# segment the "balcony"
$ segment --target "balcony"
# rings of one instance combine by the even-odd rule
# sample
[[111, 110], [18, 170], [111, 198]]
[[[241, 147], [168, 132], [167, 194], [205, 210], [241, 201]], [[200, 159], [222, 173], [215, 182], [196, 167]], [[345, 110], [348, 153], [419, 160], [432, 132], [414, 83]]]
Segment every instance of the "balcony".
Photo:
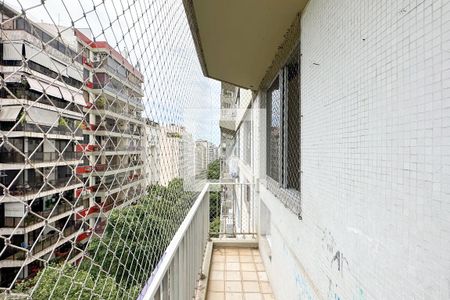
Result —
[[89, 81], [86, 81], [85, 86], [86, 84], [86, 88], [90, 89], [94, 89], [94, 85], [93, 82]]
[[234, 132], [237, 128], [237, 121], [236, 123], [237, 117], [237, 110], [234, 108], [230, 108], [228, 109], [221, 109], [221, 113], [220, 117], [219, 124], [220, 127]]
[[9, 189], [9, 195], [17, 197], [24, 197], [33, 195], [39, 193], [43, 193], [47, 191], [51, 191], [54, 193], [60, 192], [57, 189], [68, 187], [79, 184], [82, 184], [81, 181], [76, 178], [60, 178], [62, 179], [44, 181], [36, 182], [27, 182], [23, 184], [17, 184], [13, 186]]
[[98, 99], [96, 104], [90, 103], [85, 107], [83, 111], [87, 113], [90, 112], [101, 116], [106, 115], [112, 118], [116, 119], [120, 119], [139, 124], [142, 123], [142, 118], [140, 114], [135, 111], [129, 111], [127, 107], [119, 107], [119, 105], [98, 103]]
[[75, 152], [92, 152], [97, 151], [101, 148], [97, 145], [87, 144], [77, 144], [75, 147]]
[[92, 134], [100, 136], [110, 136], [115, 137], [130, 138], [137, 139], [143, 136], [141, 134], [141, 129], [138, 127], [131, 128], [125, 127], [127, 128], [121, 128], [116, 124], [106, 124], [103, 123], [99, 124], [91, 124], [89, 129], [88, 127], [83, 128], [85, 134]]
[[80, 228], [81, 224], [68, 225], [68, 226], [60, 231], [56, 231], [41, 236], [37, 242], [29, 241], [28, 245], [33, 245], [31, 246], [24, 245], [23, 249], [14, 248], [13, 253], [0, 260], [0, 268], [15, 267], [19, 267], [25, 264], [29, 264], [37, 259], [50, 252], [57, 247], [72, 239], [74, 235]]
[[110, 84], [104, 84], [94, 83], [93, 88], [97, 92], [95, 93], [106, 92], [111, 97], [117, 98], [118, 99], [126, 103], [130, 103], [141, 109], [143, 108], [143, 104], [141, 99], [134, 96], [123, 89], [124, 88], [115, 87]]
[[20, 167], [26, 163], [38, 164], [36, 163], [56, 163], [54, 164], [62, 163], [66, 165], [71, 161], [78, 161], [82, 158], [82, 153], [73, 152], [69, 151], [65, 151], [61, 153], [55, 152], [36, 152], [32, 154], [26, 153], [23, 155], [17, 152], [4, 152], [0, 153], [0, 163], [7, 164], [21, 164]]
[[96, 213], [100, 212], [100, 206], [97, 204], [94, 205], [94, 206], [87, 208], [86, 208], [79, 212], [75, 215], [75, 219], [78, 220], [85, 218], [93, 214], [98, 214]]
[[74, 194], [75, 196], [75, 198], [79, 198], [81, 196], [86, 196], [93, 192], [95, 192], [97, 190], [97, 186], [91, 186], [86, 188], [84, 187], [76, 189]]
[[7, 103], [16, 104], [19, 102], [23, 102], [31, 106], [37, 106], [36, 103], [42, 104], [53, 108], [57, 108], [57, 112], [58, 111], [64, 112], [64, 110], [70, 111], [76, 113], [80, 113], [80, 107], [78, 104], [55, 97], [50, 95], [42, 96], [42, 93], [30, 89], [26, 89], [22, 87], [11, 87], [10, 89], [14, 96], [10, 94], [6, 95], [2, 102]]
[[90, 68], [93, 68], [94, 67], [93, 63], [89, 60], [89, 58], [84, 55], [82, 55], [82, 63], [85, 67], [86, 66]]
[[[170, 295], [171, 299], [191, 298], [200, 299], [274, 299], [264, 265], [259, 252], [257, 239], [255, 219], [241, 199], [235, 196], [235, 191], [241, 184], [208, 183], [204, 187], [168, 247], [162, 259], [145, 286], [139, 299], [163, 299], [165, 295]], [[210, 192], [222, 191], [219, 205], [210, 199]]]
[[4, 226], [2, 227], [9, 228], [23, 228], [30, 227], [39, 223], [44, 223], [45, 219], [52, 219], [58, 216], [68, 212], [72, 213], [72, 208], [77, 208], [82, 206], [81, 200], [78, 202], [74, 201], [69, 204], [69, 203], [61, 201], [61, 203], [57, 204], [56, 207], [42, 211], [32, 211], [32, 213], [28, 213], [25, 217], [4, 217]]
[[[104, 146], [103, 151], [99, 150], [95, 154], [117, 155], [126, 155], [130, 154], [139, 153], [143, 150], [143, 147], [139, 146], [132, 146], [134, 145], [120, 147], [111, 145], [108, 145]], [[106, 153], [109, 152], [111, 153]]]
[[94, 63], [95, 68], [98, 68], [98, 74], [104, 73], [105, 71], [107, 72], [106, 76], [107, 76], [109, 82], [107, 83], [103, 83], [101, 84], [108, 85], [115, 85], [110, 82], [112, 81], [117, 82], [119, 82], [125, 85], [121, 87], [124, 88], [127, 84], [127, 88], [131, 89], [140, 95], [144, 95], [143, 94], [142, 86], [129, 80], [129, 79], [126, 75], [122, 74], [117, 70], [120, 70], [116, 67], [108, 66], [107, 62], [98, 62]]
[[88, 174], [88, 173], [92, 172], [93, 169], [92, 166], [77, 166], [75, 169], [75, 173], [78, 175], [84, 174]]

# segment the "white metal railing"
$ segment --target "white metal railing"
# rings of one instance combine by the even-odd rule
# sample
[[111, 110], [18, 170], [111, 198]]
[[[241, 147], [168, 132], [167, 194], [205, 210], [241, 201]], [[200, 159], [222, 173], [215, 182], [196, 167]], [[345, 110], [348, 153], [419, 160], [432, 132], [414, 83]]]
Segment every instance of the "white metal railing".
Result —
[[[210, 237], [218, 239], [251, 239], [256, 237], [255, 211], [253, 198], [246, 189], [253, 185], [249, 183], [240, 183], [233, 180], [229, 182], [209, 182], [205, 184], [201, 192], [167, 248], [160, 262], [144, 287], [138, 299], [142, 300], [165, 299], [192, 299], [201, 271], [206, 246]], [[221, 192], [215, 209], [212, 198], [210, 201], [210, 192]], [[211, 228], [210, 220], [216, 218], [220, 220], [219, 228]]]
[[173, 238], [165, 252], [160, 262], [141, 293], [138, 299], [142, 300], [159, 299], [190, 299], [194, 296], [196, 283], [199, 277], [203, 259], [204, 250], [208, 241], [209, 225], [209, 183], [207, 183], [197, 198], [194, 204]]

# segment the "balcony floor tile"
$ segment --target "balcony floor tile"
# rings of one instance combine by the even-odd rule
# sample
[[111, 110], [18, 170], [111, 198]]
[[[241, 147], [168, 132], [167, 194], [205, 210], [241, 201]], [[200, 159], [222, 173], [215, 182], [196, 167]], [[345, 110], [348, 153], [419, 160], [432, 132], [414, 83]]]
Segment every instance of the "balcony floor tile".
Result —
[[207, 295], [206, 300], [216, 300], [220, 299], [231, 300], [237, 299], [248, 300], [258, 299], [262, 300], [271, 299], [275, 299], [258, 250], [248, 248], [213, 248], [211, 271], [210, 271]]

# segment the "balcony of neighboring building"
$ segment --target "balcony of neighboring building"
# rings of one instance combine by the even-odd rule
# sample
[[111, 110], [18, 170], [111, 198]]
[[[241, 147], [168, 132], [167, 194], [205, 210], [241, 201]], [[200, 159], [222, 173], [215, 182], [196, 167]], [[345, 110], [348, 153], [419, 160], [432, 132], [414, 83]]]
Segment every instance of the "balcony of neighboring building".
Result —
[[143, 92], [140, 80], [136, 77], [122, 64], [116, 61], [112, 56], [108, 55], [104, 55], [101, 53], [97, 53], [94, 62], [94, 66], [96, 69], [96, 76], [103, 74], [108, 75], [109, 79], [113, 79], [116, 81], [124, 83], [128, 87], [130, 88], [139, 95], [143, 96]]
[[126, 145], [118, 145], [119, 140], [118, 142], [117, 138], [113, 138], [109, 137], [104, 140], [106, 140], [105, 144], [100, 136], [99, 144], [77, 144], [75, 147], [75, 152], [84, 153], [87, 155], [92, 155], [96, 156], [101, 155], [107, 156], [124, 155], [130, 156], [131, 155], [136, 155], [142, 153], [143, 147], [139, 145], [132, 145], [134, 144]]
[[0, 167], [4, 170], [14, 170], [49, 167], [55, 166], [74, 165], [81, 163], [82, 153], [75, 152], [73, 143], [64, 139], [52, 140], [40, 138], [26, 137], [10, 137], [0, 147]]
[[234, 107], [233, 109], [230, 105], [230, 108], [227, 108], [221, 109], [220, 119], [219, 122], [219, 126], [223, 129], [233, 132], [236, 131], [237, 124], [236, 120], [237, 116], [237, 111]]
[[[59, 59], [70, 58], [81, 67], [82, 61], [82, 56], [78, 55], [77, 50], [63, 43], [61, 39], [56, 37], [43, 28], [38, 24], [29, 21], [28, 18], [21, 17], [5, 19], [6, 20], [2, 27], [3, 33], [6, 41], [25, 41], [36, 48], [41, 47], [43, 43], [47, 43], [46, 52]], [[3, 5], [2, 10], [7, 14], [9, 14], [6, 7]], [[37, 61], [43, 56], [39, 55], [33, 59]], [[15, 12], [10, 12], [13, 17]]]
[[97, 116], [104, 116], [112, 118], [119, 120], [123, 120], [127, 122], [143, 125], [144, 124], [142, 120], [141, 111], [135, 107], [123, 103], [123, 102], [113, 99], [112, 100], [105, 96], [99, 96], [94, 103], [89, 103], [82, 109], [86, 113], [91, 113]]
[[44, 226], [48, 223], [52, 223], [69, 216], [84, 209], [82, 201], [75, 197], [73, 191], [67, 191], [63, 193], [61, 198], [58, 194], [37, 198], [31, 201], [27, 201], [28, 206], [26, 206], [22, 203], [7, 203], [3, 204], [4, 213], [5, 215], [0, 226], [0, 234], [4, 235], [15, 234], [24, 234], [35, 230]]
[[102, 151], [98, 151], [93, 153], [95, 155], [99, 155], [101, 154], [106, 156], [119, 155], [134, 155], [142, 153], [142, 152], [144, 148], [141, 146], [130, 145], [126, 146], [121, 146], [105, 145], [105, 146]]
[[26, 234], [26, 240], [24, 235], [16, 235], [9, 241], [4, 242], [4, 246], [5, 248], [0, 258], [0, 268], [19, 268], [27, 265], [37, 260], [46, 255], [55, 253], [55, 249], [70, 241], [74, 241], [83, 225], [81, 222], [70, 221], [66, 219], [56, 221], [53, 225], [42, 230], [40, 229], [30, 232]]
[[96, 186], [95, 191], [91, 191], [91, 195], [95, 197], [106, 197], [114, 195], [119, 192], [124, 193], [128, 193], [129, 189], [135, 188], [142, 187], [145, 182], [143, 177], [140, 172], [130, 172], [129, 175], [125, 176], [110, 175], [110, 177], [105, 177], [105, 182]]
[[237, 128], [237, 107], [236, 100], [238, 97], [239, 89], [229, 84], [222, 83], [222, 91], [220, 100], [221, 102], [221, 113], [219, 121], [219, 126], [223, 129], [228, 130], [234, 132]]
[[83, 133], [86, 134], [100, 136], [105, 136], [116, 137], [126, 139], [139, 139], [142, 137], [143, 131], [142, 132], [143, 123], [136, 124], [126, 121], [122, 119], [118, 120], [110, 117], [107, 117], [102, 121], [100, 116], [97, 116], [95, 124], [84, 125]]
[[42, 138], [47, 137], [48, 139], [83, 140], [83, 134], [79, 125], [81, 118], [65, 115], [61, 117], [58, 112], [39, 108], [35, 106], [24, 107], [21, 105], [9, 105], [7, 106], [3, 106], [0, 110], [0, 131], [4, 134], [11, 138], [18, 137], [23, 137]]
[[9, 202], [18, 202], [32, 200], [37, 197], [43, 197], [75, 189], [83, 186], [83, 182], [74, 175], [71, 166], [56, 166], [52, 168], [50, 173], [43, 176], [42, 173], [47, 171], [43, 169], [7, 170], [3, 171], [2, 177], [0, 177], [0, 196], [5, 196], [1, 199], [4, 203]]
[[144, 95], [142, 90], [138, 89], [134, 86], [118, 80], [106, 73], [96, 73], [92, 83], [91, 91], [97, 95], [106, 94], [110, 98], [114, 99], [118, 99], [126, 103], [130, 103], [138, 108], [143, 109], [143, 104], [141, 99]]
[[140, 186], [132, 186], [128, 188], [125, 188], [114, 193], [108, 193], [108, 195], [102, 197], [102, 195], [95, 193], [98, 191], [100, 192], [114, 189], [114, 186], [102, 185], [102, 187], [96, 187], [90, 191], [90, 196], [97, 197], [97, 199], [101, 199], [101, 201], [93, 203], [92, 205], [81, 210], [75, 215], [75, 219], [78, 220], [90, 218], [96, 218], [100, 215], [102, 217], [107, 217], [113, 208], [118, 209], [130, 205], [138, 200], [142, 196], [143, 188]]
[[[103, 177], [124, 173], [137, 172], [144, 167], [144, 161], [141, 159], [130, 157], [130, 155], [123, 156], [109, 156], [113, 158], [103, 163], [99, 163], [92, 165], [80, 165], [75, 168], [75, 173], [81, 177], [88, 177], [92, 176]], [[125, 159], [123, 158], [131, 158], [129, 159]]]
[[40, 168], [56, 166], [73, 165], [77, 165], [81, 163], [82, 153], [70, 151], [59, 152], [53, 151], [55, 152], [46, 151], [48, 152], [37, 151], [33, 153], [20, 153], [16, 151], [6, 152], [0, 151], [0, 167], [4, 170], [16, 170], [21, 169]]
[[0, 97], [4, 105], [18, 105], [31, 106], [47, 110], [54, 111], [72, 116], [82, 118], [83, 116], [81, 108], [85, 105], [85, 102], [83, 96], [80, 92], [76, 92], [66, 89], [68, 88], [55, 83], [46, 82], [33, 78], [21, 78], [16, 76], [17, 80], [16, 82], [10, 82], [14, 79], [9, 78], [5, 89], [0, 90]]

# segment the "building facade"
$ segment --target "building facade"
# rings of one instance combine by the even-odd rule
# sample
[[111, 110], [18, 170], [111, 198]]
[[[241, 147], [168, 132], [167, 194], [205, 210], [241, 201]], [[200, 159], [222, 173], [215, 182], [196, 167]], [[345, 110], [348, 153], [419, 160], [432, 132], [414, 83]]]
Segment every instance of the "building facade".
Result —
[[206, 172], [209, 160], [209, 145], [208, 141], [202, 140], [197, 140], [195, 144], [195, 175], [199, 177], [204, 177], [206, 176]]
[[[312, 0], [271, 4], [260, 3], [251, 8], [254, 26], [245, 19], [246, 5], [230, 4], [226, 7], [210, 3], [186, 6], [204, 73], [208, 76], [252, 90], [244, 100], [241, 94], [239, 107], [246, 113], [236, 115], [234, 129], [222, 122], [222, 135], [227, 134], [223, 150], [224, 160], [233, 156], [238, 158], [239, 183], [249, 182], [251, 207], [256, 216], [259, 247], [276, 299], [445, 299], [449, 298], [450, 262], [447, 257], [450, 246], [448, 161], [450, 68], [450, 3], [439, 1], [368, 2]], [[244, 136], [250, 137], [250, 161], [246, 157]], [[223, 85], [222, 95], [226, 95], [238, 89]], [[226, 26], [232, 18], [233, 28]], [[215, 21], [213, 31], [209, 20]], [[271, 17], [264, 13], [270, 9]]]
[[160, 180], [160, 169], [158, 168], [160, 164], [160, 147], [158, 147], [158, 139], [160, 135], [160, 126], [159, 124], [148, 119], [146, 119], [145, 122], [144, 140], [148, 144], [143, 148], [143, 152], [142, 154], [145, 158], [144, 162], [145, 168], [145, 178], [148, 185], [154, 185], [159, 184]]
[[43, 267], [45, 261], [66, 260], [73, 264], [82, 257], [85, 244], [93, 232], [101, 236], [105, 226], [106, 218], [113, 208], [120, 208], [136, 202], [143, 194], [147, 185], [158, 181], [157, 177], [152, 177], [147, 183], [144, 171], [144, 162], [147, 151], [154, 151], [155, 144], [148, 144], [143, 140], [145, 125], [142, 117], [143, 105], [142, 74], [106, 42], [94, 42], [80, 30], [69, 28], [59, 28], [49, 24], [33, 23], [5, 5], [0, 5], [3, 25], [0, 47], [1, 76], [3, 83], [0, 93], [0, 127], [3, 141], [0, 145], [0, 249], [0, 280], [2, 288], [14, 281], [32, 276]]
[[186, 168], [185, 167], [186, 162], [185, 161], [186, 154], [184, 153], [185, 147], [184, 139], [189, 135], [184, 127], [174, 124], [165, 125], [165, 124], [160, 126], [158, 141], [158, 145], [159, 149], [157, 150], [160, 155], [158, 170], [160, 170], [160, 185], [166, 186], [172, 180], [176, 178], [180, 178]]
[[[83, 204], [78, 200], [75, 191], [83, 186], [82, 180], [76, 177], [73, 170], [82, 163], [82, 155], [76, 151], [78, 144], [83, 141], [83, 133], [78, 127], [84, 117], [83, 108], [86, 103], [83, 94], [83, 70], [81, 58], [77, 56], [77, 49], [66, 40], [58, 38], [46, 29], [44, 24], [31, 23], [6, 6], [0, 5], [0, 13], [2, 24], [2, 32], [0, 44], [0, 62], [2, 86], [0, 93], [0, 126], [2, 138], [0, 145], [0, 281], [2, 287], [8, 286], [16, 278], [24, 278], [35, 274], [49, 257], [67, 257], [73, 241], [82, 225], [74, 216], [83, 209]], [[44, 54], [42, 50], [42, 43], [50, 41]], [[72, 252], [73, 257], [78, 253]]]
[[144, 159], [142, 155], [147, 145], [146, 141], [142, 138], [145, 134], [145, 124], [142, 114], [144, 108], [142, 100], [144, 93], [142, 89], [143, 75], [121, 54], [106, 42], [102, 41], [94, 42], [80, 30], [75, 30], [75, 36], [78, 47], [78, 52], [82, 54], [84, 80], [86, 81], [84, 92], [88, 100], [83, 110], [85, 117], [82, 127], [84, 140], [82, 144], [78, 145], [77, 151], [85, 153], [84, 164], [77, 167], [76, 172], [79, 177], [83, 178], [85, 186], [77, 191], [83, 199], [85, 209], [77, 214], [77, 218], [88, 219], [90, 225], [85, 234], [78, 238], [78, 242], [86, 241], [93, 230], [100, 234], [104, 228], [107, 216], [113, 208], [121, 208], [136, 202], [142, 195], [146, 185], [146, 181], [144, 177]]

